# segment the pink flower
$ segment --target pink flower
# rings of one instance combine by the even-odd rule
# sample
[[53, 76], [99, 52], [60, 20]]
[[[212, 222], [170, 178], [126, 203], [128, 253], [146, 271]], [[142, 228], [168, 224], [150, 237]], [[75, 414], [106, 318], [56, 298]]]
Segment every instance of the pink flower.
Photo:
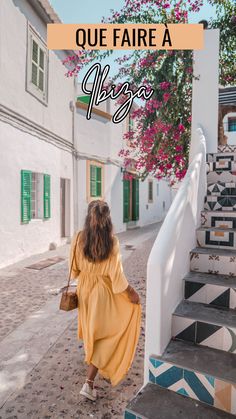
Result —
[[161, 82], [160, 85], [161, 90], [167, 90], [171, 85], [171, 83], [169, 82]]
[[183, 124], [179, 124], [178, 128], [179, 132], [184, 132], [185, 130], [185, 128]]
[[171, 95], [168, 93], [164, 93], [163, 98], [164, 102], [167, 102], [169, 99]]
[[177, 145], [175, 148], [176, 151], [178, 152], [182, 152], [183, 150], [183, 149], [182, 145]]

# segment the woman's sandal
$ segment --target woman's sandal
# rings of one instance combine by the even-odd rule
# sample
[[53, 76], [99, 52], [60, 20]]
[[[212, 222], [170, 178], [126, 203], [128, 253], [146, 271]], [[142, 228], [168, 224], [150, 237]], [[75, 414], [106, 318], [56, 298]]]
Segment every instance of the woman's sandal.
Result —
[[97, 398], [97, 391], [88, 384], [89, 383], [94, 383], [94, 380], [92, 380], [86, 379], [86, 381], [83, 386], [80, 392], [80, 394], [89, 399], [90, 400], [95, 401]]

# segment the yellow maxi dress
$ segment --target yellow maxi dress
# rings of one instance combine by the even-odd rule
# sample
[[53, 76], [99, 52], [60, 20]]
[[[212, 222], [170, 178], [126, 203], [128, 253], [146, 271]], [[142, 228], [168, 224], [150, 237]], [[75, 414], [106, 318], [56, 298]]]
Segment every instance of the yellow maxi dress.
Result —
[[[110, 379], [112, 386], [117, 385], [124, 377], [131, 366], [134, 356], [140, 333], [141, 313], [141, 305], [131, 303], [125, 290], [129, 284], [124, 274], [121, 259], [118, 239], [114, 237], [114, 247], [112, 253], [108, 259], [104, 261], [96, 263], [89, 262], [84, 256], [79, 238], [75, 253], [75, 259], [72, 268], [72, 279], [78, 278], [77, 291], [79, 303], [78, 314], [78, 338], [84, 341], [85, 357], [85, 361], [88, 365], [91, 363], [98, 368], [100, 374], [105, 378]], [[75, 235], [71, 246], [70, 261], [72, 261], [77, 235]]]

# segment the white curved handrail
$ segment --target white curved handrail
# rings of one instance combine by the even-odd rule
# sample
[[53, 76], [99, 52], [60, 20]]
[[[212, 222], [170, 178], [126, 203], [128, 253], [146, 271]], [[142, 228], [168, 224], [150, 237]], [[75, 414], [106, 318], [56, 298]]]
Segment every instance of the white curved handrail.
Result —
[[190, 264], [190, 250], [194, 248], [196, 244], [196, 229], [200, 224], [200, 218], [206, 192], [206, 142], [202, 129], [198, 128], [191, 143], [190, 156], [190, 165], [183, 181], [174, 199], [156, 239], [149, 257], [147, 271], [146, 326], [145, 355], [145, 382], [148, 382], [148, 364], [149, 356], [153, 354], [161, 355], [171, 339], [171, 325], [172, 315], [176, 307], [183, 298], [183, 278], [189, 270]]

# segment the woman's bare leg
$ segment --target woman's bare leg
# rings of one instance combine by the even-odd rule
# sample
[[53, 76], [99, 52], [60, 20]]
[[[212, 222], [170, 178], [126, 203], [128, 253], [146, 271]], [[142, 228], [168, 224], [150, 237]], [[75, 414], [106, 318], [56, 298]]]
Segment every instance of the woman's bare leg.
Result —
[[98, 370], [99, 369], [92, 364], [90, 364], [88, 368], [87, 377], [87, 381], [91, 388], [93, 388], [93, 382], [97, 374]]

